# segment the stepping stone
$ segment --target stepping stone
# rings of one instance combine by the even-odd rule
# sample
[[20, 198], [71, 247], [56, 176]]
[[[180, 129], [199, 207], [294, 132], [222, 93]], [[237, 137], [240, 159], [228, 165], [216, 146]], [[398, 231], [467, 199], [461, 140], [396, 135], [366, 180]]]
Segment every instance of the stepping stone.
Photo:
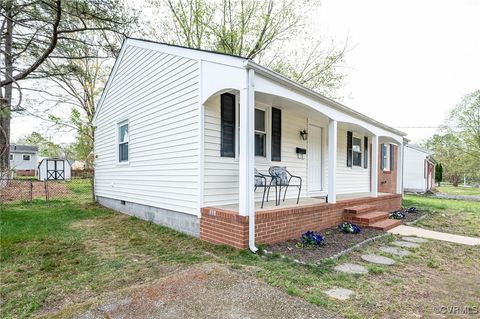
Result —
[[403, 257], [407, 256], [411, 254], [409, 251], [403, 249], [395, 248], [397, 247], [392, 247], [382, 246], [384, 247], [380, 247], [380, 250], [386, 253], [394, 255], [399, 257]]
[[345, 300], [349, 299], [350, 295], [354, 294], [353, 293], [353, 291], [348, 289], [335, 287], [329, 290], [325, 291], [326, 294], [331, 297], [340, 300]]
[[372, 254], [368, 254], [370, 255], [362, 255], [361, 258], [366, 261], [377, 264], [387, 265], [391, 265], [395, 264], [395, 261], [393, 259], [386, 257], [378, 255]]
[[417, 248], [421, 246], [419, 244], [405, 241], [393, 241], [392, 244], [399, 247], [412, 248]]
[[402, 237], [402, 240], [415, 243], [426, 243], [429, 241], [427, 240], [422, 238], [416, 237]]
[[356, 264], [345, 263], [337, 266], [334, 269], [337, 271], [353, 274], [364, 274], [368, 273], [368, 270], [364, 267], [360, 265]]

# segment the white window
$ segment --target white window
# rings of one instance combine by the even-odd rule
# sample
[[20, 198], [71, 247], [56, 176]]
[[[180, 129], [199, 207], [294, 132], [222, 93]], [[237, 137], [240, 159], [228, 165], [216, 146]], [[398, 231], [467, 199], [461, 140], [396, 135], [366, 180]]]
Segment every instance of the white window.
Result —
[[354, 137], [353, 138], [352, 144], [353, 158], [353, 165], [356, 166], [362, 166], [362, 149], [361, 144], [362, 146], [362, 141], [360, 138]]
[[10, 160], [14, 161], [12, 160], [14, 160], [14, 155], [12, 154], [10, 154]]
[[128, 128], [129, 130], [128, 122], [123, 122], [118, 125], [118, 161], [121, 162], [128, 162], [129, 158], [128, 143], [129, 145], [129, 135]]
[[266, 157], [266, 148], [267, 148], [266, 144], [267, 140], [266, 119], [266, 112], [263, 110], [255, 109], [255, 156]]
[[31, 157], [29, 154], [23, 154], [23, 160], [26, 161], [30, 161]]
[[381, 167], [383, 171], [389, 171], [390, 169], [390, 145], [388, 144], [382, 144], [382, 160]]

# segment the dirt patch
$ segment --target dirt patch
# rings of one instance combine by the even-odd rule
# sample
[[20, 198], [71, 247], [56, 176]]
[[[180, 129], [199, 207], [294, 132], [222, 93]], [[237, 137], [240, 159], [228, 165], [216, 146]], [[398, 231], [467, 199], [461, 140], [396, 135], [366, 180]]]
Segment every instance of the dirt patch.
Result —
[[85, 228], [90, 228], [99, 226], [99, 224], [100, 224], [98, 220], [90, 219], [86, 219], [84, 220], [76, 221], [71, 223], [70, 226], [70, 228], [74, 229]]
[[337, 227], [333, 227], [321, 232], [325, 239], [325, 244], [315, 248], [302, 248], [296, 246], [299, 240], [291, 240], [267, 246], [266, 250], [275, 253], [279, 253], [285, 256], [293, 258], [303, 262], [314, 263], [335, 255], [369, 238], [375, 237], [386, 233], [384, 231], [367, 228], [362, 228], [360, 233], [356, 234], [351, 234], [340, 231]]
[[254, 277], [237, 270], [232, 269], [227, 266], [216, 264], [202, 264], [177, 273], [152, 284], [130, 288], [88, 309], [75, 314], [66, 316], [72, 318], [216, 318], [335, 318], [335, 316], [316, 306], [294, 297], [290, 296], [279, 290], [259, 281]]

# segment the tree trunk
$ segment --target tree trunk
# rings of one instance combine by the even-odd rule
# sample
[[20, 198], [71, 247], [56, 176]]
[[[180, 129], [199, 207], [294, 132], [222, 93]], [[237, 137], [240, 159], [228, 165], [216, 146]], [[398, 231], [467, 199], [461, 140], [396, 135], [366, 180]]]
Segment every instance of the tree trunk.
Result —
[[[9, 151], [10, 139], [10, 127], [13, 83], [5, 85], [2, 89], [4, 90], [4, 97], [0, 96], [1, 100], [0, 121], [1, 130], [0, 131], [0, 178], [4, 178], [10, 176], [10, 161], [9, 159], [10, 155]], [[8, 1], [6, 5], [6, 26], [4, 35], [5, 43], [4, 62], [5, 60], [5, 80], [13, 77], [12, 43], [13, 29], [13, 21], [12, 2]]]

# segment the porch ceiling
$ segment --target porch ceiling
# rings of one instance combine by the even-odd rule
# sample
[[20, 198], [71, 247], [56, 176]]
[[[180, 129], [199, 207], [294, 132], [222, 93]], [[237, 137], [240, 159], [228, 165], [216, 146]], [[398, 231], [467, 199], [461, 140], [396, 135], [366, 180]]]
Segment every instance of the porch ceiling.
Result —
[[280, 108], [283, 110], [296, 113], [318, 121], [328, 123], [329, 117], [311, 107], [293, 100], [282, 97], [261, 92], [255, 92], [255, 101], [257, 105], [271, 106]]

